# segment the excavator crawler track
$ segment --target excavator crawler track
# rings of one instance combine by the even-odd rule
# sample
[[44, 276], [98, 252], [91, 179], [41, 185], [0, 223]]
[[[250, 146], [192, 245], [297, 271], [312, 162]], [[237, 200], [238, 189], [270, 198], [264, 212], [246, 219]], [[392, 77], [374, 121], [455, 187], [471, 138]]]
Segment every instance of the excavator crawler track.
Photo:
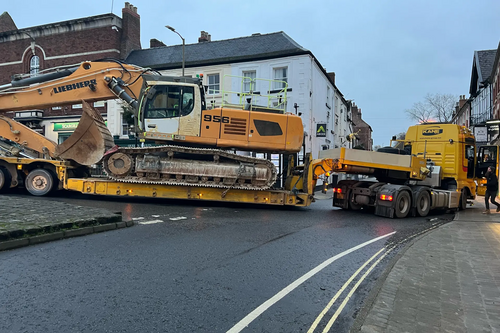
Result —
[[267, 190], [276, 182], [276, 167], [270, 160], [240, 155], [223, 150], [215, 149], [192, 148], [179, 146], [166, 145], [162, 146], [139, 148], [116, 147], [106, 153], [103, 159], [103, 165], [106, 173], [111, 179], [122, 182], [148, 184], [162, 184], [224, 188], [255, 190]]

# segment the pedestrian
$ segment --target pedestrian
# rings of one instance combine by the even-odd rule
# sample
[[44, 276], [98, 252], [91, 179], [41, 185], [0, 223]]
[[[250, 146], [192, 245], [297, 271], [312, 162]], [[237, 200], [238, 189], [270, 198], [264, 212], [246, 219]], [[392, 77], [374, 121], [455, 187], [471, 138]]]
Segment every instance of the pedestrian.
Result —
[[486, 187], [485, 198], [485, 202], [486, 210], [482, 213], [486, 214], [490, 214], [489, 205], [489, 201], [491, 197], [491, 203], [497, 206], [496, 211], [496, 212], [500, 212], [500, 204], [496, 202], [495, 198], [498, 192], [498, 179], [494, 171], [493, 167], [489, 166], [485, 175], [485, 177], [487, 181]]

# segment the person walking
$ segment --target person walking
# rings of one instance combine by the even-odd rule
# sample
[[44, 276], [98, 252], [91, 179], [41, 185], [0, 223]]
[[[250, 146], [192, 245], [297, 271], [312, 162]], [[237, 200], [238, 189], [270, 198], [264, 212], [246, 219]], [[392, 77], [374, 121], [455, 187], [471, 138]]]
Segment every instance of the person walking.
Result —
[[495, 173], [493, 168], [490, 166], [485, 174], [485, 177], [487, 181], [486, 187], [485, 198], [485, 204], [486, 210], [482, 213], [485, 214], [490, 214], [489, 204], [490, 198], [492, 204], [496, 205], [496, 212], [500, 212], [500, 204], [496, 202], [495, 198], [498, 192], [498, 179]]

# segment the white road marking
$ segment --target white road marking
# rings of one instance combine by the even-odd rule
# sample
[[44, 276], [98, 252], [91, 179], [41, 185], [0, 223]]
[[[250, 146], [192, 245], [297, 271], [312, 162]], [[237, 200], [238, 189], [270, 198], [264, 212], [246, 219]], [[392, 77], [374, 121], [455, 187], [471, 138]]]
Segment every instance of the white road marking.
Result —
[[133, 218], [131, 219], [135, 221], [138, 220], [142, 220], [145, 218], [143, 217], [139, 217], [135, 218]]
[[151, 220], [153, 221], [148, 221], [140, 222], [138, 223], [142, 225], [146, 225], [160, 223], [165, 222], [162, 220]]
[[184, 217], [183, 216], [179, 217], [169, 218], [170, 220], [175, 221], [187, 219], [187, 217]]
[[370, 244], [397, 233], [395, 231], [384, 235], [358, 245], [339, 254], [325, 261], [308, 272], [283, 289], [271, 298], [262, 304], [241, 320], [229, 330], [226, 333], [235, 333], [240, 332], [250, 324], [254, 320], [269, 308], [283, 298], [289, 293], [295, 289], [300, 285], [331, 264], [344, 256], [349, 254]]

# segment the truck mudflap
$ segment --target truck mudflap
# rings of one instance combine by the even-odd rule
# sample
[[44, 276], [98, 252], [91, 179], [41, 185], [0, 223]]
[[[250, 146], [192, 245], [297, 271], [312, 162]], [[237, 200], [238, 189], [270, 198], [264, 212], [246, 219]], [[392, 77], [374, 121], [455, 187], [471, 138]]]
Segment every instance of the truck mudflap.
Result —
[[397, 185], [388, 184], [381, 186], [377, 194], [375, 209], [375, 215], [392, 218], [396, 217], [399, 218], [405, 218], [412, 210], [413, 205], [412, 194], [412, 190], [410, 187], [403, 185]]
[[77, 128], [69, 138], [55, 148], [55, 156], [65, 160], [72, 160], [81, 165], [88, 166], [98, 163], [103, 157], [105, 152], [114, 146], [114, 141], [112, 136], [106, 125], [104, 120], [98, 111], [83, 100], [82, 105], [83, 112]]

